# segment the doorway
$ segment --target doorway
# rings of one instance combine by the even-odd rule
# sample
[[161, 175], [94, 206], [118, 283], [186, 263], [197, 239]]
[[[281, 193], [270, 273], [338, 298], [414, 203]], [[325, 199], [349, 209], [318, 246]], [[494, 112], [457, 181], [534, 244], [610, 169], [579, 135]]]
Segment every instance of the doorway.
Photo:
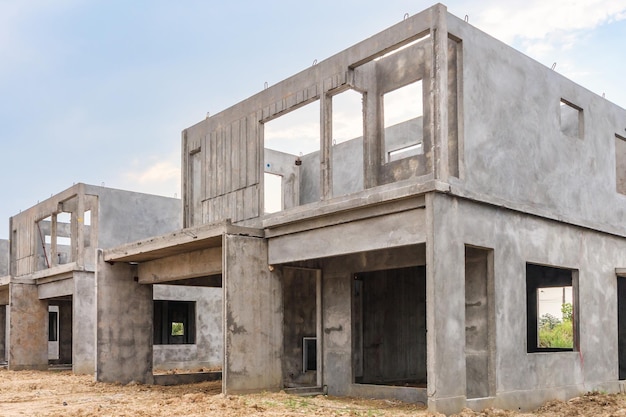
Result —
[[322, 387], [322, 378], [321, 365], [322, 359], [321, 316], [321, 270], [291, 267], [283, 267], [283, 311], [284, 315], [283, 326], [283, 384], [285, 388]]

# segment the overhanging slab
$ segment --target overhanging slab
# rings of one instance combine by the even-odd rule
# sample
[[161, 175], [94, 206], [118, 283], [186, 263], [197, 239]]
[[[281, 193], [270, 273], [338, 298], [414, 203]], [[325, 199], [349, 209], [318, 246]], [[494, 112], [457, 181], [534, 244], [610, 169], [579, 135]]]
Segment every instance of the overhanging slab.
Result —
[[245, 236], [263, 237], [263, 230], [248, 228], [232, 225], [229, 221], [184, 229], [167, 234], [135, 242], [109, 249], [104, 250], [104, 262], [135, 262], [139, 263], [181, 254], [209, 248], [221, 247], [223, 234], [233, 234]]

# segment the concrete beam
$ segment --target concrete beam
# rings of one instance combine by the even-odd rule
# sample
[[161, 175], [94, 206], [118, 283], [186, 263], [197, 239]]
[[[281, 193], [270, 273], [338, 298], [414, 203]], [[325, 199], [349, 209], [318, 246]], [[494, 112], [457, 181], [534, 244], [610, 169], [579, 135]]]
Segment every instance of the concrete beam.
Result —
[[416, 209], [403, 212], [338, 225], [332, 228], [322, 228], [294, 234], [277, 237], [269, 240], [269, 253], [268, 260], [269, 264], [278, 264], [302, 260], [319, 258], [393, 247], [422, 243], [426, 242], [426, 215], [424, 209]]
[[142, 263], [138, 265], [138, 271], [139, 283], [144, 284], [155, 284], [206, 276], [222, 274], [222, 247], [215, 247], [171, 256]]

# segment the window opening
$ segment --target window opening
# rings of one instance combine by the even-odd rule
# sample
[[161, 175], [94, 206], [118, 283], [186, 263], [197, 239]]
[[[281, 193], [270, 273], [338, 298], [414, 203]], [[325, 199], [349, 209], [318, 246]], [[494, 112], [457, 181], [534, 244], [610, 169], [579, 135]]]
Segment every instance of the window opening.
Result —
[[58, 341], [58, 311], [49, 311], [49, 315], [48, 340], [50, 342], [54, 342]]
[[319, 99], [274, 119], [264, 123], [264, 143], [265, 151], [264, 172], [283, 176], [282, 199], [284, 209], [320, 200], [320, 108]]
[[306, 373], [308, 371], [317, 371], [317, 337], [303, 337], [303, 373]]
[[282, 176], [266, 172], [264, 174], [264, 213], [273, 213], [281, 211], [283, 208]]
[[355, 90], [347, 90], [332, 97], [332, 160], [333, 196], [345, 195], [363, 190], [363, 103], [363, 95]]
[[156, 345], [173, 344], [195, 344], [195, 302], [191, 301], [177, 301], [155, 300], [153, 305], [154, 309], [153, 334], [153, 342]]
[[86, 226], [91, 226], [91, 210], [88, 210], [84, 212], [83, 223]]
[[36, 237], [38, 244], [36, 248], [37, 254], [37, 270], [49, 268], [52, 266], [51, 252], [52, 236], [52, 215], [36, 222], [36, 229], [37, 237]]
[[416, 155], [423, 153], [422, 143], [423, 139], [423, 98], [422, 79], [400, 88], [383, 94], [384, 146], [387, 162]]
[[561, 98], [560, 105], [560, 129], [563, 134], [570, 137], [578, 138], [582, 138], [582, 125], [583, 127], [582, 109], [579, 107]]
[[68, 212], [60, 212], [56, 214], [57, 224], [55, 241], [56, 239], [56, 253], [57, 263], [59, 265], [68, 263], [72, 261], [72, 233], [71, 229], [72, 213]]
[[576, 349], [577, 333], [577, 307], [574, 271], [567, 269], [527, 264], [527, 298], [528, 352], [559, 351], [567, 351]]
[[423, 40], [430, 38], [430, 32], [425, 32], [424, 34], [420, 36], [416, 39], [410, 42], [400, 46], [396, 47], [390, 51], [379, 57], [375, 58], [375, 61], [377, 61], [390, 56], [405, 49], [418, 43]]
[[616, 169], [616, 188], [617, 192], [626, 195], [626, 138], [616, 134], [615, 137], [615, 147]]

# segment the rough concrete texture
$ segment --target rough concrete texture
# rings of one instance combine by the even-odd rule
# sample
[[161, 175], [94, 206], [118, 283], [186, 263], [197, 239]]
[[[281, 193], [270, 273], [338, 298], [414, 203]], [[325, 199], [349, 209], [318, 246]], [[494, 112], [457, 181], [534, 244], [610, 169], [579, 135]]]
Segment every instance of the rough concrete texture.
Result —
[[228, 235], [224, 236], [224, 312], [225, 354], [223, 372], [223, 393], [238, 393], [259, 390], [277, 390], [282, 388], [281, 360], [283, 339], [282, 332], [282, 294], [279, 275], [276, 271], [270, 272], [267, 266], [267, 246], [263, 239], [243, 236]]
[[96, 342], [96, 377], [97, 381], [128, 383], [132, 381], [144, 383], [152, 383], [153, 377], [152, 373], [153, 349], [152, 341], [153, 333], [152, 323], [153, 299], [152, 286], [139, 284], [135, 280], [137, 273], [137, 266], [120, 263], [111, 266], [102, 260], [102, 251], [98, 251], [98, 266], [96, 276], [96, 307], [97, 311], [96, 320], [97, 325]]
[[223, 357], [222, 306], [222, 288], [163, 285], [153, 285], [154, 300], [195, 301], [195, 343], [184, 345], [153, 345], [153, 368], [162, 370], [173, 369], [221, 368]]
[[[48, 312], [47, 303], [38, 299], [36, 286], [32, 284], [26, 284], [10, 283], [10, 304], [11, 308], [9, 316], [9, 353], [8, 357], [9, 369], [13, 370], [30, 369], [48, 369]], [[21, 346], [21, 349], [11, 348], [14, 346]]]
[[[67, 312], [71, 318], [61, 322], [61, 353], [70, 355], [51, 362], [71, 363], [75, 373], [94, 373], [96, 319], [94, 269], [96, 248], [128, 242], [178, 229], [180, 225], [180, 200], [83, 184], [77, 184], [13, 217], [10, 221], [12, 233], [10, 268], [12, 278], [34, 282], [39, 299], [37, 303], [50, 301], [50, 305], [59, 304], [53, 300], [63, 299], [70, 303], [69, 311], [63, 305], [62, 312]], [[18, 344], [22, 339], [11, 338], [8, 350], [17, 352], [9, 358], [30, 357], [24, 352], [29, 349], [29, 345]], [[9, 252], [9, 241], [0, 241], [0, 252]], [[16, 301], [21, 295], [17, 293], [10, 296]], [[28, 367], [21, 358], [19, 366]], [[4, 266], [0, 257], [0, 273]], [[11, 303], [10, 311], [18, 305]], [[42, 367], [40, 363], [34, 363], [34, 367]], [[28, 314], [25, 310], [17, 315]]]
[[0, 239], [0, 277], [9, 275], [9, 241], [4, 239]]
[[[439, 3], [183, 131], [183, 223], [191, 237], [207, 223], [231, 221], [237, 225], [263, 229], [264, 238], [226, 234], [222, 247], [224, 298], [224, 392], [277, 389], [300, 379], [291, 375], [300, 346], [293, 340], [312, 330], [295, 319], [311, 321], [310, 314], [293, 307], [300, 299], [294, 281], [281, 275], [289, 268], [309, 268], [321, 274], [321, 321], [315, 330], [322, 349], [315, 380], [332, 394], [401, 399], [428, 404], [430, 409], [450, 414], [468, 407], [531, 408], [550, 398], [568, 398], [588, 390], [618, 391], [618, 344], [626, 335], [617, 332], [617, 270], [626, 271], [626, 205], [624, 185], [626, 111], [583, 88], [453, 16]], [[573, 275], [576, 346], [570, 351], [527, 353], [526, 263], [569, 269]], [[320, 147], [307, 155], [269, 150], [264, 145], [264, 124], [312, 103], [319, 109]], [[333, 146], [332, 97], [350, 90], [362, 93], [363, 136]], [[384, 118], [385, 95], [420, 81], [423, 89], [417, 98], [424, 110], [397, 127], [401, 140], [396, 144]], [[369, 340], [366, 353], [364, 340], [384, 327], [376, 322], [376, 311], [359, 310], [355, 276], [363, 273], [384, 277], [379, 290], [392, 296], [374, 303], [382, 316], [393, 318], [392, 341]], [[264, 171], [282, 175], [283, 212], [264, 215]], [[414, 320], [426, 318], [426, 327], [416, 329], [422, 336], [409, 342], [407, 315], [395, 311], [407, 303], [393, 289], [393, 275], [417, 302]], [[386, 365], [362, 381], [360, 372], [381, 357], [384, 361], [410, 350], [416, 362], [408, 385], [399, 365]], [[396, 273], [394, 269], [425, 266], [425, 286]], [[175, 237], [161, 239], [153, 259], [176, 248]], [[389, 155], [419, 142], [419, 151]], [[185, 270], [163, 260], [182, 277]], [[131, 280], [124, 271], [116, 280]]]

